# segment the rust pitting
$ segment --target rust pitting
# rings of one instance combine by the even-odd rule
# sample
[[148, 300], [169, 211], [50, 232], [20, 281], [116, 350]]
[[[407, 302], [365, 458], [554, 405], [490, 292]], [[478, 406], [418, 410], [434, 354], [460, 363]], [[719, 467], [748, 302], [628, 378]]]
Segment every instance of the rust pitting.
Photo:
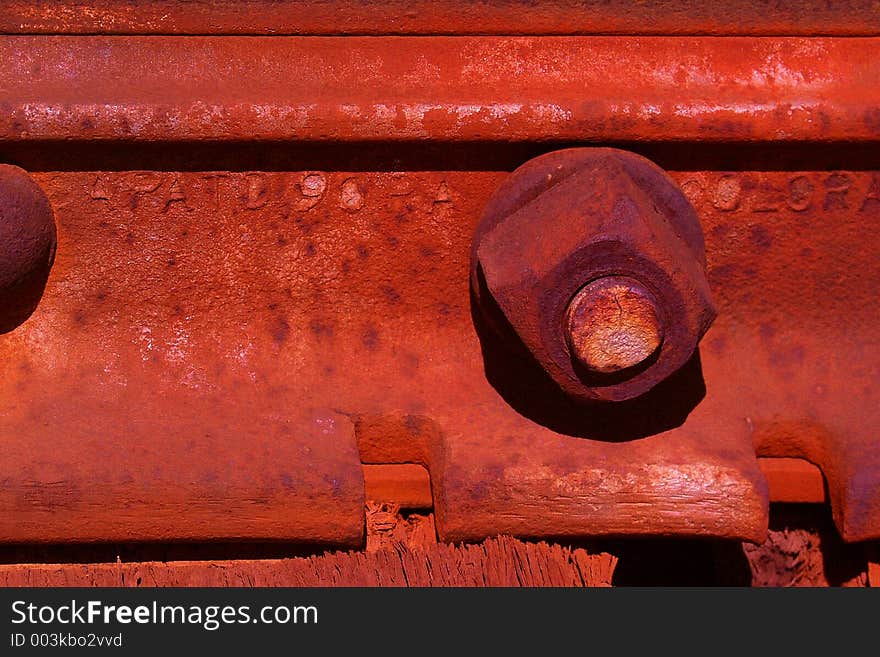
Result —
[[[103, 481], [117, 466], [129, 476], [118, 484], [119, 499], [148, 501], [129, 512], [137, 536], [215, 537], [228, 530], [251, 537], [322, 536], [338, 506], [272, 499], [274, 515], [257, 518], [237, 500], [266, 497], [248, 483], [251, 470], [303, 462], [302, 476], [318, 465], [349, 478], [350, 501], [357, 501], [357, 475], [345, 464], [359, 455], [272, 451], [299, 442], [311, 421], [298, 411], [312, 401], [364, 416], [357, 439], [375, 463], [423, 462], [431, 468], [441, 538], [470, 539], [498, 530], [501, 520], [510, 531], [573, 536], [608, 532], [720, 535], [760, 540], [766, 509], [752, 444], [785, 456], [809, 453], [827, 475], [831, 505], [849, 541], [877, 537], [876, 504], [865, 497], [877, 468], [870, 455], [877, 426], [875, 320], [877, 235], [867, 229], [878, 213], [875, 166], [832, 172], [849, 177], [846, 195], [838, 178], [810, 169], [752, 172], [753, 151], [736, 150], [734, 161], [694, 156], [710, 170], [674, 171], [669, 175], [688, 193], [706, 230], [713, 296], [721, 312], [700, 352], [675, 374], [633, 401], [584, 407], [569, 403], [552, 379], [544, 388], [526, 371], [530, 361], [490, 352], [502, 339], [477, 340], [467, 297], [468, 248], [479, 215], [510, 166], [483, 165], [468, 148], [405, 175], [412, 207], [406, 223], [379, 209], [394, 207], [392, 163], [357, 175], [369, 201], [358, 215], [337, 207], [335, 194], [352, 173], [325, 173], [327, 201], [301, 213], [313, 228], [307, 239], [292, 222], [279, 221], [283, 203], [248, 209], [243, 172], [207, 182], [209, 173], [184, 169], [178, 178], [194, 214], [163, 210], [175, 173], [128, 173], [143, 166], [135, 157], [100, 175], [100, 194], [95, 192], [95, 173], [72, 170], [89, 161], [85, 148], [66, 166], [52, 149], [32, 154], [45, 164], [34, 177], [56, 202], [64, 244], [37, 314], [2, 339], [5, 457], [10, 495], [30, 463], [32, 478], [56, 480], [37, 463], [38, 456], [70, 470], [88, 502], [67, 516], [41, 516], [30, 524], [4, 525], [7, 536], [114, 537], [117, 510], [88, 481]], [[303, 172], [261, 173], [271, 187], [297, 197]], [[827, 431], [813, 437], [800, 425], [774, 438], [775, 427], [792, 418], [810, 418]], [[781, 344], [803, 345], [802, 360], [780, 368], [771, 358]], [[425, 220], [443, 183], [450, 191], [443, 220]], [[770, 248], [759, 252], [750, 232], [758, 224], [775, 238]], [[276, 347], [271, 331], [274, 317], [285, 317], [289, 335]], [[219, 474], [224, 487], [199, 488], [198, 476], [210, 470]], [[334, 326], [332, 342], [310, 330], [312, 319]], [[504, 481], [487, 481], [483, 464], [503, 464]], [[185, 453], [185, 440], [211, 429], [210, 450], [196, 439]], [[117, 227], [119, 240], [94, 231], [100, 220]], [[339, 445], [345, 437], [321, 433], [313, 444]], [[401, 296], [397, 306], [388, 304], [382, 286], [392, 286]], [[482, 486], [486, 504], [474, 504], [465, 494]], [[83, 457], [83, 441], [95, 441], [88, 454], [101, 454], [101, 463]], [[427, 276], [421, 246], [432, 248], [432, 271]], [[359, 242], [372, 248], [369, 259], [356, 259]], [[389, 233], [400, 237], [393, 256], [385, 246]], [[318, 246], [320, 258], [307, 258], [306, 239]], [[168, 481], [187, 482], [192, 475], [193, 487], [169, 490]], [[65, 435], [40, 456], [32, 446], [47, 443]], [[89, 320], [74, 328], [70, 319], [78, 310]], [[693, 481], [693, 463], [703, 464], [706, 474]], [[348, 505], [345, 522], [363, 523]], [[662, 470], [640, 467], [660, 460], [669, 466]], [[126, 203], [135, 194], [141, 200], [136, 213]], [[275, 243], [278, 232], [289, 241], [282, 252]], [[165, 263], [172, 251], [178, 257], [174, 272]], [[126, 232], [137, 237], [136, 249], [124, 243]], [[647, 496], [645, 484], [668, 486]], [[814, 254], [809, 263], [799, 256], [806, 247]], [[189, 161], [171, 151], [169, 163]], [[606, 505], [612, 494], [627, 504]], [[152, 522], [160, 508], [165, 526]]]

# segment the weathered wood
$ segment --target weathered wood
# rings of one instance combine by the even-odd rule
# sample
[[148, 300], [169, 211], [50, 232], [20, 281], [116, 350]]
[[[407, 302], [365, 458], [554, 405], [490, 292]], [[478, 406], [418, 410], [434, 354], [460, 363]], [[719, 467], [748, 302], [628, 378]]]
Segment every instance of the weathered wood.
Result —
[[743, 544], [743, 550], [751, 571], [751, 585], [761, 587], [790, 587], [794, 586], [821, 587], [865, 587], [868, 583], [870, 565], [863, 544], [844, 542], [835, 527], [828, 508], [814, 505], [786, 505], [776, 507], [771, 515], [771, 524], [767, 541], [761, 545]]
[[411, 587], [490, 586], [518, 587], [545, 586], [609, 586], [617, 559], [608, 553], [591, 554], [584, 550], [543, 543], [527, 543], [505, 536], [470, 545], [438, 544], [428, 548], [409, 548], [402, 544], [372, 552], [341, 552], [291, 559], [95, 564], [0, 565], [0, 586], [10, 587], [21, 586], [58, 587], [81, 586], [178, 587], [199, 586], [246, 587], [279, 586], [407, 586]]

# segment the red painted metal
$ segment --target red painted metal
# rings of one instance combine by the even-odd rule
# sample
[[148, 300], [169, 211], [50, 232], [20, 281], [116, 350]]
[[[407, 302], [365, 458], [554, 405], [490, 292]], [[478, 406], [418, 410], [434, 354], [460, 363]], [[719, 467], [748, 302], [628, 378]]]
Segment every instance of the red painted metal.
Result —
[[853, 35], [875, 35], [880, 33], [876, 4], [868, 0], [838, 0], [832, 4], [825, 2], [730, 0], [718, 4], [682, 0], [654, 0], [635, 2], [599, 0], [545, 0], [539, 3], [516, 0], [494, 0], [490, 2], [461, 2], [457, 0], [383, 0], [364, 2], [337, 0], [312, 0], [292, 2], [273, 0], [251, 0], [245, 4], [237, 0], [79, 0], [75, 3], [32, 0], [7, 0], [0, 8], [0, 33], [105, 34], [377, 34], [648, 34]]
[[880, 123], [880, 74], [877, 67], [880, 38], [729, 38], [547, 37], [306, 38], [286, 37], [85, 37], [11, 36], [0, 39], [0, 89], [0, 140], [239, 141], [243, 140], [352, 141], [665, 141], [868, 141], [876, 139]]
[[[317, 426], [297, 419], [298, 409], [331, 407], [353, 419], [358, 436], [370, 433], [371, 417], [390, 418], [401, 434], [380, 426], [382, 442], [390, 448], [398, 437], [416, 458], [385, 458], [379, 462], [422, 461], [431, 469], [441, 537], [456, 539], [507, 531], [523, 535], [615, 533], [706, 533], [760, 539], [766, 528], [766, 497], [746, 424], [716, 416], [708, 398], [677, 433], [621, 444], [584, 440], [543, 426], [514, 409], [485, 378], [484, 361], [471, 319], [467, 284], [471, 236], [483, 206], [505, 173], [231, 172], [220, 178], [212, 172], [53, 172], [34, 174], [57, 209], [59, 253], [42, 302], [28, 322], [2, 338], [2, 396], [13, 403], [0, 419], [0, 430], [12, 447], [3, 456], [6, 486], [0, 491], [6, 540], [111, 539], [124, 532], [146, 538], [214, 538], [248, 532], [253, 538], [322, 537], [329, 512], [311, 499], [331, 476], [354, 492], [357, 456], [348, 449], [344, 423], [336, 423], [337, 439], [313, 439], [338, 456], [307, 457], [296, 447], [301, 433]], [[709, 431], [724, 431], [730, 447], [720, 454], [700, 440]], [[352, 531], [357, 496], [351, 492], [345, 517]], [[283, 473], [292, 473], [293, 488], [284, 487]], [[361, 459], [375, 462], [362, 442]]]
[[[52, 172], [33, 174], [54, 203], [59, 227], [59, 255], [40, 306], [25, 324], [0, 339], [3, 356], [3, 434], [20, 446], [3, 454], [9, 539], [110, 538], [137, 518], [112, 525], [124, 506], [109, 508], [101, 477], [119, 477], [114, 499], [127, 499], [126, 489], [154, 494], [141, 508], [153, 528], [141, 536], [225, 535], [230, 525], [196, 524], [182, 514], [155, 515], [176, 486], [155, 468], [177, 463], [208, 473], [212, 462], [186, 455], [185, 427], [170, 432], [185, 413], [194, 429], [229, 424], [213, 441], [241, 461], [262, 451], [233, 441], [262, 403], [284, 416], [305, 405], [331, 405], [353, 418], [363, 460], [377, 462], [422, 461], [432, 469], [442, 536], [461, 537], [502, 529], [524, 533], [594, 533], [620, 514], [622, 490], [641, 500], [629, 527], [605, 526], [604, 531], [705, 531], [758, 538], [766, 522], [761, 481], [751, 445], [789, 457], [796, 442], [817, 433], [829, 446], [822, 464], [840, 526], [852, 540], [877, 534], [870, 498], [872, 470], [874, 356], [870, 300], [876, 283], [874, 234], [862, 230], [880, 211], [875, 172], [671, 173], [700, 213], [706, 234], [710, 281], [720, 312], [700, 355], [707, 394], [680, 428], [633, 443], [598, 443], [570, 437], [563, 406], [558, 432], [521, 415], [487, 382], [467, 298], [469, 238], [486, 200], [506, 174], [489, 172], [334, 173]], [[216, 493], [183, 469], [195, 488], [178, 488], [191, 509]], [[700, 450], [705, 435], [724, 435], [730, 448], [721, 460]], [[295, 534], [253, 521], [245, 526], [256, 537]], [[628, 464], [612, 478], [603, 467], [612, 457]], [[689, 525], [700, 513], [701, 500], [714, 524]], [[93, 506], [70, 494], [73, 484], [95, 498]], [[565, 458], [553, 469], [530, 472], [530, 463], [550, 463]], [[643, 501], [666, 504], [674, 522]], [[611, 425], [624, 433], [640, 416]], [[234, 424], [236, 398], [247, 410]], [[228, 499], [252, 497], [244, 485]], [[856, 393], [863, 407], [858, 415], [851, 411]], [[841, 334], [838, 317], [847, 317], [849, 330]], [[798, 239], [782, 238], [796, 225]], [[667, 456], [659, 464], [651, 445]], [[754, 290], [775, 290], [770, 300]], [[99, 507], [108, 521], [94, 520]], [[297, 467], [292, 454], [283, 467]]]
[[[114, 380], [101, 383], [90, 376], [83, 364], [63, 375], [56, 366], [74, 354], [61, 352], [47, 369], [67, 379], [64, 396], [39, 393], [38, 363], [25, 360], [4, 366], [4, 374], [14, 381], [4, 386], [4, 398], [10, 401], [0, 422], [4, 442], [0, 531], [0, 542], [44, 543], [235, 540], [263, 538], [359, 547], [363, 541], [364, 481], [348, 419], [328, 412], [310, 415], [246, 394], [199, 393], [152, 379], [142, 371], [112, 374], [111, 351], [98, 347], [92, 373], [102, 368]], [[77, 381], [98, 389], [76, 391]], [[13, 385], [21, 391], [16, 398], [7, 393]]]
[[[0, 159], [27, 167], [55, 208], [58, 253], [39, 305], [27, 321], [0, 337], [0, 540], [9, 541], [280, 539], [357, 544], [363, 540], [364, 475], [360, 464], [419, 463], [430, 469], [439, 536], [448, 541], [505, 533], [523, 536], [698, 535], [761, 540], [767, 531], [768, 486], [755, 456], [803, 457], [821, 467], [838, 528], [848, 541], [880, 539], [880, 402], [880, 339], [876, 326], [880, 205], [880, 115], [880, 38], [784, 38], [277, 38], [20, 36], [1, 38]], [[468, 281], [472, 238], [488, 201], [516, 166], [563, 143], [621, 142], [666, 169], [694, 208], [705, 236], [707, 276], [719, 316], [686, 366], [637, 400], [589, 411], [534, 381], [528, 363], [509, 357], [475, 332]]]
[[727, 409], [718, 415], [747, 423], [760, 456], [802, 457], [820, 466], [826, 478], [837, 527], [847, 541], [880, 537], [880, 458], [876, 446], [880, 417], [877, 382], [880, 375], [880, 342], [872, 312], [880, 274], [874, 254], [880, 245], [875, 227], [880, 217], [880, 173], [873, 171], [806, 171], [688, 174], [678, 178], [697, 206], [706, 228], [710, 284], [723, 295], [718, 299], [719, 317], [703, 344], [704, 372], [708, 385], [726, 388]]
[[403, 509], [431, 509], [433, 505], [429, 473], [425, 467], [415, 464], [381, 464], [370, 465], [363, 465], [364, 470], [365, 490], [366, 499], [371, 501], [392, 503]]
[[802, 459], [786, 458], [760, 458], [759, 462], [762, 472], [768, 481], [769, 493], [771, 502], [790, 503], [813, 503], [818, 504], [826, 502], [825, 485], [824, 478], [820, 469], [816, 466]]

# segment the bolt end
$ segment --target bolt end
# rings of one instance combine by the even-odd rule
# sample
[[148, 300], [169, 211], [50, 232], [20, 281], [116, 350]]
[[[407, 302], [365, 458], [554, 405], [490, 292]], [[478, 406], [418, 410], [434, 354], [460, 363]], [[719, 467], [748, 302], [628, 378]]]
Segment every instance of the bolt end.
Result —
[[624, 277], [608, 276], [593, 281], [579, 290], [569, 304], [566, 315], [565, 328], [566, 339], [572, 354], [590, 372], [597, 374], [615, 374], [641, 366], [658, 351], [663, 341], [663, 329], [656, 303], [652, 294], [635, 280]]

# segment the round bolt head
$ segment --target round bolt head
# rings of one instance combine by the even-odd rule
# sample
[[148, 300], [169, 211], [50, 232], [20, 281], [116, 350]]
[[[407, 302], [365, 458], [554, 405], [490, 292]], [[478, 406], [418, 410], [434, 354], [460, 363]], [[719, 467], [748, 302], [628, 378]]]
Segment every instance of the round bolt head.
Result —
[[578, 291], [568, 306], [566, 317], [566, 338], [573, 355], [589, 371], [600, 374], [614, 374], [642, 365], [656, 353], [663, 341], [663, 331], [653, 295], [636, 281], [625, 277], [607, 276], [593, 281]]
[[37, 183], [22, 169], [9, 165], [0, 165], [0, 333], [11, 331], [27, 319], [35, 309], [42, 295], [54, 258], [56, 246], [56, 230], [53, 213], [49, 200]]

